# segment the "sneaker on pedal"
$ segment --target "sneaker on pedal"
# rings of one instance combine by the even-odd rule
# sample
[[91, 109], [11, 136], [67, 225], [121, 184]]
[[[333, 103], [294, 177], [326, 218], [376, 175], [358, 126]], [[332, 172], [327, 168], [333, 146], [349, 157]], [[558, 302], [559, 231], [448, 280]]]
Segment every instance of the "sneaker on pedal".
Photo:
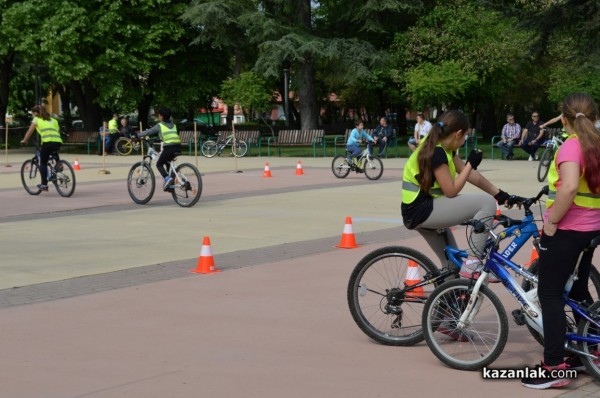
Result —
[[47, 185], [39, 184], [38, 183], [37, 188], [40, 189], [42, 191], [48, 191], [48, 187]]
[[[479, 278], [480, 274], [484, 267], [482, 263], [477, 259], [469, 259], [464, 261], [459, 273], [460, 276], [466, 279], [471, 279], [475, 280]], [[501, 281], [491, 274], [490, 274], [488, 278], [488, 283], [497, 283]]]
[[569, 369], [569, 365], [565, 363], [555, 366], [547, 366], [542, 361], [541, 365], [537, 366], [536, 369], [543, 368], [546, 372], [546, 377], [527, 377], [520, 379], [523, 386], [534, 389], [544, 389], [562, 387], [568, 385], [571, 381], [570, 379], [564, 378], [553, 377], [549, 374], [551, 370], [565, 370]]
[[167, 191], [168, 190], [170, 186], [173, 181], [172, 177], [168, 176], [164, 178], [163, 191]]

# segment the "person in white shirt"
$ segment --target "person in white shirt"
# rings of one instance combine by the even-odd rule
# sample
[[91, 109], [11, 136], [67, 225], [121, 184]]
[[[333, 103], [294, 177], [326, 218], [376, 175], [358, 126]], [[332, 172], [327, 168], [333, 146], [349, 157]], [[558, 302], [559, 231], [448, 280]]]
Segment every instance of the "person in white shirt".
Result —
[[426, 120], [423, 113], [419, 112], [417, 115], [417, 122], [415, 126], [414, 135], [413, 137], [409, 139], [408, 144], [409, 148], [414, 151], [424, 137], [428, 134], [432, 127], [431, 123]]

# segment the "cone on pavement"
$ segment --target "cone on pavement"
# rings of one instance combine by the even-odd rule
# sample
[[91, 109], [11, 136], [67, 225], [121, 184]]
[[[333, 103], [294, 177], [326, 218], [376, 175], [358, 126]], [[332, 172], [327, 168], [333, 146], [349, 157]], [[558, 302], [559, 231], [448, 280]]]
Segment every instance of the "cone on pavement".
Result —
[[270, 172], [270, 167], [268, 162], [266, 162], [265, 165], [263, 176], [263, 177], [270, 178], [272, 177], [271, 170]]
[[353, 232], [352, 225], [352, 219], [348, 216], [345, 221], [345, 224], [342, 236], [340, 242], [336, 247], [341, 248], [350, 249], [360, 247], [356, 243], [355, 236]]
[[205, 236], [203, 240], [201, 251], [198, 260], [196, 269], [191, 270], [189, 271], [195, 273], [208, 274], [222, 272], [222, 270], [216, 268], [212, 254], [210, 239], [208, 236]]
[[300, 160], [298, 160], [296, 170], [295, 175], [304, 175], [302, 165]]
[[76, 170], [81, 170], [81, 168], [77, 157], [74, 162], [74, 164], [73, 169]]
[[539, 256], [538, 252], [534, 245], [534, 248], [533, 246], [532, 250], [530, 257], [530, 261], [524, 265], [528, 266], [531, 266], [535, 260], [536, 260], [540, 257]]
[[[405, 283], [406, 287], [416, 285], [422, 281], [419, 270], [418, 264], [414, 260], [409, 260], [405, 279]], [[425, 294], [423, 286], [421, 286], [406, 292], [406, 300], [415, 299], [425, 297]]]

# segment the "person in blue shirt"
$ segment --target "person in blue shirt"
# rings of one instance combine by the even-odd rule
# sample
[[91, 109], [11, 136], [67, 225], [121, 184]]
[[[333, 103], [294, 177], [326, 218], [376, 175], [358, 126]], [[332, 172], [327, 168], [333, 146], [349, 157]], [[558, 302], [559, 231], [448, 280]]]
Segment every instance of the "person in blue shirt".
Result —
[[347, 160], [350, 165], [352, 165], [352, 158], [360, 155], [362, 151], [360, 145], [361, 139], [365, 139], [370, 142], [374, 142], [374, 139], [368, 134], [364, 130], [364, 123], [360, 119], [355, 122], [355, 128], [350, 132], [346, 146], [346, 149], [349, 153], [347, 157]]

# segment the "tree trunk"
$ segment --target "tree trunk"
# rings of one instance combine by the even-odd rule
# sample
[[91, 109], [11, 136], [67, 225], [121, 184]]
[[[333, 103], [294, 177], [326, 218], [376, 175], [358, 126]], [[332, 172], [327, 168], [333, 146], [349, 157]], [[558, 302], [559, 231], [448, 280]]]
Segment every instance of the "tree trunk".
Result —
[[[9, 84], [13, 73], [14, 53], [11, 52], [0, 61], [0, 114], [2, 117], [0, 121], [0, 125], [5, 126], [5, 117], [7, 110], [8, 106], [9, 90]], [[3, 142], [5, 134], [1, 134], [2, 136], [0, 142]]]
[[71, 102], [70, 93], [68, 87], [64, 86], [59, 86], [57, 90], [59, 94], [61, 103], [64, 127], [67, 132], [71, 132], [73, 129], [72, 120], [73, 120], [71, 112]]
[[98, 93], [88, 81], [82, 81], [80, 82], [73, 82], [69, 83], [69, 88], [73, 96], [76, 105], [77, 105], [79, 114], [87, 131], [95, 131], [103, 124], [102, 109], [95, 101], [98, 97]]
[[493, 101], [489, 100], [485, 104], [485, 109], [482, 113], [482, 117], [481, 128], [484, 139], [491, 140], [491, 136], [497, 135], [497, 122], [495, 113], [495, 109]]
[[298, 90], [301, 128], [304, 130], [318, 128], [319, 122], [318, 104], [317, 102], [315, 86], [315, 70], [311, 59], [307, 59], [304, 61], [299, 63], [298, 71], [299, 77], [299, 85]]

